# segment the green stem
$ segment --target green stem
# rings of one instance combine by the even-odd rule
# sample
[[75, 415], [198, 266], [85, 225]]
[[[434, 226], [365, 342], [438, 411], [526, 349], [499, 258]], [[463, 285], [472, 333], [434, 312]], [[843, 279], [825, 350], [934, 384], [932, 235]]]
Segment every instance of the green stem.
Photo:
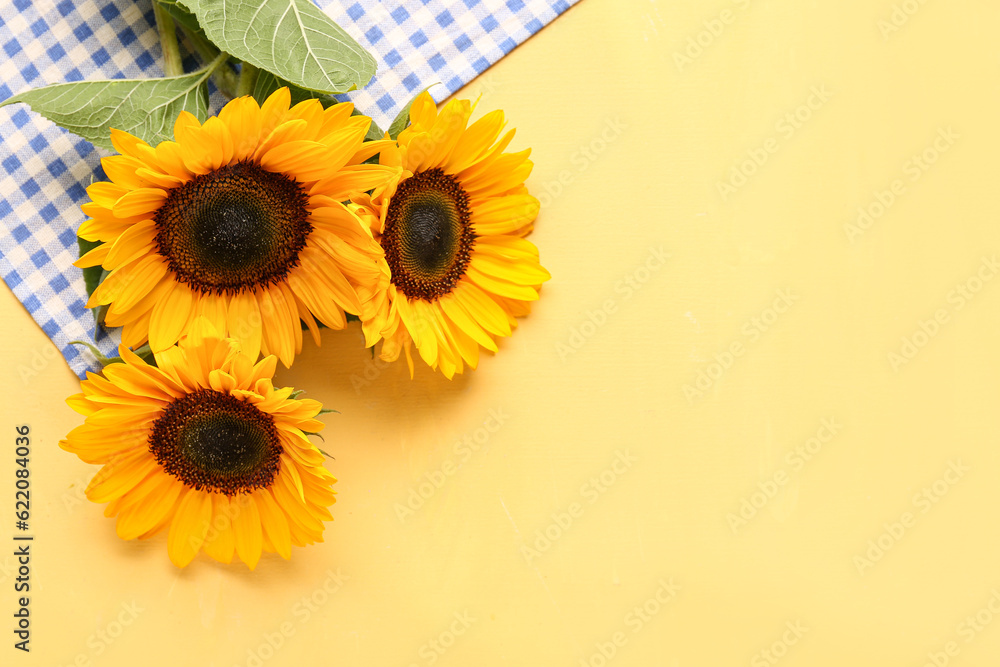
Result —
[[72, 340], [69, 344], [86, 346], [95, 357], [102, 367], [106, 366], [113, 362], [113, 359], [121, 360], [117, 357], [113, 358], [108, 358], [94, 345], [86, 341], [78, 340]]
[[209, 62], [214, 59], [219, 52], [217, 48], [215, 47], [197, 31], [184, 29], [194, 48], [203, 61]]
[[254, 90], [259, 71], [257, 68], [248, 62], [242, 62], [241, 70], [236, 91], [236, 97], [240, 97], [252, 94]]
[[[185, 30], [191, 44], [202, 60], [207, 63], [212, 62], [220, 56], [220, 51], [198, 31]], [[231, 98], [235, 97], [238, 85], [237, 76], [231, 68], [223, 66], [215, 69], [213, 75], [213, 80], [218, 88], [226, 95]]]
[[218, 52], [208, 65], [203, 68], [203, 70], [213, 75], [218, 74], [220, 69], [227, 69], [226, 64], [230, 57], [228, 53], [224, 52]]
[[177, 39], [174, 20], [158, 2], [153, 0], [153, 8], [164, 60], [164, 72], [167, 77], [179, 76], [184, 74], [180, 51]]
[[216, 85], [227, 97], [234, 98], [238, 96], [236, 92], [238, 85], [238, 78], [234, 71], [227, 66], [218, 69], [213, 76]]

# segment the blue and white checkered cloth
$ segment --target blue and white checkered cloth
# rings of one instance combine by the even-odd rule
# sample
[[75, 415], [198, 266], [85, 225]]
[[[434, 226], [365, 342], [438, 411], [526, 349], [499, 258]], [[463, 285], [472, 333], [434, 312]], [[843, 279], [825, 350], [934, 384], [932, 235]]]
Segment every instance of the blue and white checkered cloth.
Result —
[[[71, 265], [78, 255], [75, 231], [85, 218], [79, 207], [87, 201], [86, 186], [105, 177], [98, 161], [104, 153], [30, 111], [24, 104], [0, 108], [0, 275], [78, 374], [97, 368], [92, 354], [68, 342], [93, 339], [95, 328], [92, 314], [85, 308], [86, 294], [81, 271]], [[317, 4], [376, 57], [379, 71], [366, 89], [347, 95], [361, 111], [371, 116], [383, 129], [419, 90], [439, 82], [432, 92], [439, 100], [458, 90], [578, 0], [318, 0]], [[159, 44], [150, 0], [0, 0], [0, 100], [37, 86], [84, 79], [161, 77]], [[119, 336], [98, 331], [97, 345], [107, 354], [114, 354]], [[211, 100], [216, 111], [225, 100], [216, 93]]]

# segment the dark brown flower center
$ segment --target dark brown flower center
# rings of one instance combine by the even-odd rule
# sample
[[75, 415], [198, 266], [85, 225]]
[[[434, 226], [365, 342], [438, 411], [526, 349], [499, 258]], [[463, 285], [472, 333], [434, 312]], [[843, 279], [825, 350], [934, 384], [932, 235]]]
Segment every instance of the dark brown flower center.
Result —
[[266, 171], [254, 162], [243, 161], [197, 177], [170, 192], [167, 199], [155, 215], [158, 250], [168, 261], [178, 280], [203, 293], [231, 293], [280, 281], [299, 262], [298, 257], [312, 228], [308, 220], [308, 197], [297, 181], [282, 174]]
[[469, 196], [453, 176], [445, 174], [439, 168], [418, 173], [400, 183], [389, 204], [383, 236], [381, 241], [392, 275], [392, 283], [408, 297], [432, 301], [450, 293], [467, 268], [476, 237], [470, 222]]
[[202, 389], [175, 401], [161, 415], [154, 424], [150, 438], [150, 450], [165, 472], [176, 477], [189, 487], [232, 495], [270, 487], [278, 473], [282, 449], [273, 418], [249, 403], [231, 395], [208, 389]]

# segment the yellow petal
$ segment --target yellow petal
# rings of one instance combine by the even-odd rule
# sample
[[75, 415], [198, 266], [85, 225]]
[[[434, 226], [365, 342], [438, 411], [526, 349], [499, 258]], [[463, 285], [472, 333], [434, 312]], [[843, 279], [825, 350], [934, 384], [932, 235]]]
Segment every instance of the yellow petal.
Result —
[[119, 153], [136, 157], [140, 157], [136, 152], [136, 148], [140, 146], [149, 147], [147, 143], [140, 139], [124, 131], [114, 128], [110, 128], [110, 138], [113, 146]]
[[[280, 286], [273, 286], [262, 291], [259, 296], [259, 305], [262, 319], [264, 323], [262, 334], [262, 349], [266, 348], [269, 354], [276, 355], [286, 367], [290, 367], [296, 353], [301, 348], [301, 329], [297, 312], [290, 310], [283, 291]], [[298, 350], [296, 348], [296, 341], [295, 330], [298, 330]]]
[[210, 525], [212, 514], [212, 502], [209, 494], [190, 488], [184, 493], [171, 522], [168, 540], [168, 551], [171, 561], [178, 567], [185, 567], [190, 563], [202, 546]]
[[235, 505], [224, 494], [212, 493], [213, 513], [212, 523], [203, 545], [204, 552], [215, 560], [224, 563], [231, 562], [235, 545], [235, 536], [232, 524], [232, 517]]
[[71, 396], [66, 399], [66, 403], [75, 411], [83, 415], [90, 415], [97, 411], [99, 408], [89, 401], [83, 393], [79, 393]]
[[461, 280], [452, 293], [457, 301], [467, 310], [472, 318], [491, 334], [499, 336], [511, 336], [511, 331], [509, 322], [505, 312], [491, 296], [467, 280]]
[[451, 157], [446, 166], [447, 173], [458, 173], [470, 166], [483, 156], [496, 140], [504, 125], [504, 113], [500, 110], [496, 110], [485, 115], [467, 128], [453, 149]]
[[235, 504], [235, 511], [233, 521], [233, 527], [236, 553], [248, 566], [251, 570], [255, 569], [260, 557], [262, 549], [262, 531], [261, 520], [257, 504], [254, 498], [256, 494], [244, 494], [239, 496]]
[[469, 313], [453, 295], [449, 294], [439, 300], [440, 305], [445, 314], [469, 336], [478, 343], [493, 352], [497, 352], [497, 346], [495, 342], [472, 317]]
[[146, 220], [141, 222], [130, 225], [113, 243], [109, 244], [110, 248], [108, 255], [104, 263], [105, 268], [112, 270], [118, 268], [152, 252], [155, 246], [156, 230], [155, 222], [151, 220]]
[[280, 458], [281, 462], [281, 474], [288, 474], [298, 492], [299, 497], [304, 503], [306, 499], [302, 482], [295, 463], [286, 454], [281, 454]]
[[142, 493], [134, 500], [129, 497], [130, 505], [119, 516], [116, 527], [119, 537], [126, 540], [135, 539], [156, 527], [172, 512], [184, 486], [170, 475], [163, 474], [151, 478], [144, 483], [141, 490], [137, 489], [136, 494]]
[[147, 452], [141, 450], [121, 457], [104, 466], [91, 481], [86, 489], [86, 495], [92, 502], [103, 503], [116, 499], [132, 489], [159, 466], [154, 457]]
[[522, 285], [517, 285], [490, 275], [471, 265], [466, 270], [466, 276], [479, 287], [489, 292], [505, 297], [527, 301], [538, 300], [538, 293], [533, 287]]
[[539, 258], [539, 252], [536, 246], [528, 240], [514, 236], [507, 235], [489, 236], [480, 235], [476, 238], [475, 247], [476, 252], [488, 254], [498, 257], [521, 261], [528, 260], [537, 262]]
[[167, 197], [167, 192], [159, 188], [142, 188], [128, 192], [115, 203], [113, 210], [115, 217], [122, 218], [144, 215], [152, 218], [156, 211], [165, 201]]
[[322, 193], [336, 201], [347, 201], [357, 194], [372, 190], [381, 186], [398, 173], [398, 169], [379, 165], [359, 165], [346, 165], [333, 176], [320, 181], [312, 188], [313, 192]]
[[174, 137], [180, 142], [180, 135], [185, 135], [189, 130], [202, 127], [196, 116], [185, 110], [182, 110], [175, 121], [174, 128]]
[[[92, 301], [101, 293], [97, 303], [111, 303], [111, 311], [119, 314], [129, 310], [151, 291], [167, 273], [169, 267], [160, 255], [146, 255], [131, 264], [123, 266], [111, 273], [92, 295]], [[113, 278], [117, 278], [105, 291], [101, 291]]]
[[255, 362], [260, 352], [263, 322], [261, 318], [256, 295], [252, 292], [242, 291], [234, 295], [229, 304], [227, 320], [228, 335], [239, 342], [241, 350]]
[[313, 285], [320, 287], [321, 294], [332, 298], [338, 307], [356, 314], [361, 313], [361, 301], [354, 286], [347, 279], [335, 258], [325, 251], [315, 247], [306, 246], [300, 253], [299, 257], [303, 271], [298, 273], [307, 275]]
[[104, 243], [87, 252], [72, 264], [80, 268], [85, 268], [97, 266], [101, 266], [111, 250], [112, 243]]
[[184, 182], [190, 180], [193, 175], [187, 168], [184, 163], [184, 152], [181, 146], [177, 142], [171, 141], [164, 141], [157, 145], [155, 149], [156, 160], [166, 174], [175, 177]]
[[165, 298], [157, 301], [153, 308], [150, 323], [149, 339], [151, 348], [154, 353], [162, 351], [177, 342], [181, 335], [188, 327], [193, 311], [194, 296], [190, 288], [182, 283], [177, 283], [171, 287]]
[[205, 319], [215, 332], [225, 332], [228, 315], [228, 308], [227, 297], [210, 293], [206, 294], [194, 293], [194, 319], [201, 318]]
[[324, 108], [321, 102], [317, 99], [313, 98], [302, 101], [291, 107], [287, 116], [288, 119], [300, 119], [305, 120], [309, 128], [314, 130], [311, 138], [317, 137], [322, 128], [325, 114]]
[[473, 251], [471, 265], [481, 271], [494, 277], [520, 285], [527, 285], [531, 286], [538, 285], [549, 280], [552, 275], [535, 261], [513, 261]]
[[137, 176], [148, 181], [155, 187], [165, 189], [170, 189], [178, 187], [186, 182], [188, 179], [170, 175], [164, 174], [149, 168], [140, 168], [135, 171]]
[[[319, 344], [319, 338], [318, 331], [314, 331], [315, 324], [310, 325], [314, 315], [326, 326], [333, 329], [343, 329], [346, 325], [346, 319], [341, 308], [335, 301], [332, 294], [325, 290], [325, 283], [321, 282], [314, 272], [314, 265], [311, 261], [306, 268], [304, 263], [289, 273], [286, 279], [288, 285], [298, 302], [306, 307], [299, 309], [300, 316], [310, 329], [315, 341]], [[339, 278], [343, 280], [342, 273]]]
[[291, 98], [289, 89], [286, 87], [282, 87], [271, 93], [262, 105], [260, 114], [262, 119], [261, 132], [260, 136], [262, 140], [268, 137], [277, 126], [284, 122], [288, 114]]
[[416, 300], [410, 301], [400, 293], [395, 303], [405, 326], [412, 339], [421, 357], [427, 364], [432, 366], [436, 364], [438, 356], [437, 339], [433, 326], [429, 321], [426, 314], [419, 306], [420, 302]]
[[509, 195], [480, 201], [474, 204], [471, 217], [473, 227], [477, 235], [500, 235], [512, 233], [536, 220], [539, 210], [539, 201], [531, 195]]
[[211, 388], [216, 391], [225, 393], [229, 393], [237, 387], [237, 382], [234, 376], [220, 369], [216, 368], [209, 372], [209, 383]]
[[324, 144], [309, 140], [296, 140], [277, 144], [260, 157], [259, 164], [268, 171], [292, 174], [299, 180], [305, 182], [313, 181], [326, 177], [340, 166], [333, 163], [334, 149]]
[[88, 186], [86, 190], [88, 195], [93, 202], [106, 209], [111, 209], [118, 200], [130, 190], [113, 182], [103, 181], [98, 181]]
[[467, 100], [452, 99], [441, 110], [429, 132], [434, 148], [421, 163], [420, 168], [422, 170], [437, 168], [447, 163], [452, 151], [463, 135], [471, 112], [471, 103]]
[[410, 118], [412, 126], [422, 126], [425, 130], [432, 126], [437, 116], [437, 111], [435, 102], [429, 92], [425, 90], [416, 97], [411, 104], [410, 113]]
[[229, 164], [233, 158], [234, 152], [234, 142], [229, 130], [228, 125], [224, 123], [217, 117], [210, 117], [204, 124], [202, 128], [206, 136], [210, 137], [210, 143], [213, 150], [214, 161], [211, 166], [213, 170]]
[[122, 155], [101, 158], [101, 165], [109, 179], [116, 184], [130, 190], [149, 187], [153, 184], [141, 178], [136, 175], [136, 170], [146, 166], [143, 162], [131, 157]]
[[219, 119], [229, 127], [229, 132], [233, 142], [233, 160], [239, 161], [247, 158], [255, 152], [261, 137], [262, 114], [259, 105], [251, 95], [231, 100], [219, 113]]
[[270, 133], [265, 135], [262, 133], [263, 138], [253, 156], [253, 160], [258, 160], [269, 152], [272, 148], [288, 142], [299, 140], [308, 133], [309, 129], [307, 123], [299, 118], [282, 123], [273, 129]]
[[530, 149], [516, 153], [500, 155], [494, 159], [483, 161], [464, 171], [458, 178], [466, 192], [472, 197], [485, 197], [502, 195], [522, 185], [531, 173], [534, 164], [528, 159]]
[[254, 495], [258, 502], [258, 506], [263, 525], [263, 529], [277, 553], [287, 560], [291, 557], [291, 543], [289, 526], [286, 516], [268, 489], [260, 489]]

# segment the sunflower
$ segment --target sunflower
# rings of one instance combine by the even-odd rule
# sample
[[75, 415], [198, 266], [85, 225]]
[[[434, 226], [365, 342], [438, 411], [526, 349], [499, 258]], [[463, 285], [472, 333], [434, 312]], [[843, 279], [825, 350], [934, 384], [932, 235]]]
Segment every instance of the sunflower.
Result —
[[315, 400], [295, 398], [292, 388], [275, 388], [271, 381], [278, 359], [270, 355], [255, 363], [232, 338], [223, 338], [207, 319], [199, 317], [181, 343], [155, 355], [156, 365], [148, 364], [122, 344], [119, 349], [123, 362], [106, 366], [102, 376], [91, 374], [81, 383], [83, 392], [67, 399], [69, 406], [88, 417], [84, 424], [72, 430], [59, 446], [87, 462], [104, 465], [85, 490], [89, 500], [107, 504], [105, 516], [117, 516], [117, 534], [123, 539], [143, 539], [168, 529], [168, 556], [177, 567], [187, 566], [202, 547], [208, 556], [227, 564], [235, 554], [253, 570], [264, 550], [290, 559], [291, 547], [322, 541], [323, 521], [333, 519], [327, 507], [334, 502], [333, 477], [323, 466], [324, 456], [306, 437], [324, 427], [316, 418], [323, 406]]
[[539, 202], [523, 185], [532, 168], [528, 150], [515, 153], [504, 153], [514, 135], [513, 129], [498, 140], [504, 125], [503, 111], [494, 111], [468, 126], [473, 107], [468, 100], [451, 100], [439, 114], [431, 97], [426, 91], [415, 100], [410, 111], [411, 125], [399, 134], [396, 145], [382, 150], [379, 163], [396, 170], [392, 179], [372, 192], [352, 196], [352, 208], [367, 222], [384, 250], [387, 262], [381, 282], [371, 283], [362, 289], [369, 313], [361, 318], [367, 340], [383, 339], [380, 357], [391, 362], [404, 350], [412, 374], [411, 343], [428, 365], [443, 372], [448, 378], [478, 364], [480, 347], [496, 352], [496, 338], [511, 335], [517, 317], [527, 315], [549, 273], [539, 264], [538, 248], [523, 238], [531, 230], [539, 209]]
[[236, 98], [203, 124], [183, 110], [174, 124], [174, 141], [165, 141], [154, 147], [127, 133], [112, 129], [110, 138], [121, 155], [103, 158], [102, 165], [111, 182], [96, 182], [87, 189], [91, 200], [81, 208], [89, 216], [77, 233], [86, 240], [104, 242], [76, 261], [79, 267], [102, 266], [108, 275], [92, 294], [87, 307], [107, 305], [105, 324], [122, 327], [122, 341], [132, 349], [148, 341], [154, 353], [168, 349], [198, 316], [207, 317], [221, 333], [237, 339], [251, 360], [260, 352], [276, 355], [287, 367], [302, 347], [302, 320], [319, 344], [318, 321], [334, 330], [346, 326], [345, 310], [360, 315], [363, 308], [357, 287], [373, 285], [384, 275], [382, 253], [367, 227], [343, 204], [353, 193], [377, 187], [392, 174], [392, 169], [363, 163], [391, 141], [363, 142], [371, 119], [352, 115], [353, 105], [344, 102], [325, 109], [317, 99], [291, 106], [288, 88], [280, 88], [260, 106], [252, 97]]

